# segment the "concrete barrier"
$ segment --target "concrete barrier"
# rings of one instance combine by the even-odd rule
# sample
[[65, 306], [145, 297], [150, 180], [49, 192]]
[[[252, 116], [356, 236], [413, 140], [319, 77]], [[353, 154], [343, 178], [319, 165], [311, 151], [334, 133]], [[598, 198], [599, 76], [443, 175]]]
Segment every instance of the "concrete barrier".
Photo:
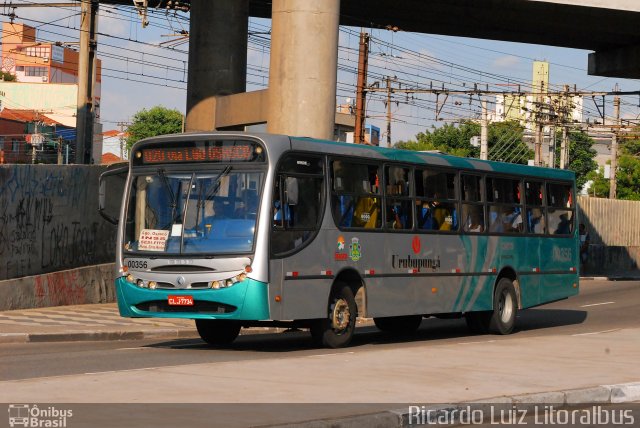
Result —
[[114, 267], [112, 263], [79, 268], [8, 280], [0, 281], [0, 311], [56, 306], [115, 302]]

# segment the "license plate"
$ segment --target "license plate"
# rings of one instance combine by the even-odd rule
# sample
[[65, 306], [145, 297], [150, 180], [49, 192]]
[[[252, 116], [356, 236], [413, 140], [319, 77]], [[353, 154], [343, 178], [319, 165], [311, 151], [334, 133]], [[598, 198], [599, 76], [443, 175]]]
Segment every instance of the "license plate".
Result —
[[168, 304], [174, 306], [193, 306], [194, 304], [194, 300], [192, 296], [188, 295], [169, 295], [168, 298]]

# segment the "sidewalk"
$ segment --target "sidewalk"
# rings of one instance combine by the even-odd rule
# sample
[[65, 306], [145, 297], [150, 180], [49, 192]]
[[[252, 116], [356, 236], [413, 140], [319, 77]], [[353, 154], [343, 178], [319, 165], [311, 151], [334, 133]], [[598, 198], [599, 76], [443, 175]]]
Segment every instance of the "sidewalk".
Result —
[[109, 304], [94, 304], [71, 306], [64, 306], [0, 312], [0, 343], [13, 343], [67, 341], [128, 340], [165, 337], [169, 338], [198, 337], [193, 320], [153, 318], [124, 318], [119, 315], [116, 302]]

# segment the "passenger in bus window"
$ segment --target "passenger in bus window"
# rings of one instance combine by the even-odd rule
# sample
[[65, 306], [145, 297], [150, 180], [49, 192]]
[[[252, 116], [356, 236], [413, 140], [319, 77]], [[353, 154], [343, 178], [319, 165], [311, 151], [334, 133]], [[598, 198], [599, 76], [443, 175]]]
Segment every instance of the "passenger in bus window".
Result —
[[418, 208], [417, 212], [418, 226], [419, 229], [428, 229], [426, 230], [434, 229], [433, 222], [434, 224], [431, 207], [427, 201], [422, 201], [422, 203], [418, 202]]
[[467, 223], [464, 227], [465, 231], [470, 232], [474, 232], [479, 233], [483, 231], [482, 221], [480, 219], [479, 211], [473, 210], [468, 215]]
[[569, 234], [571, 231], [571, 222], [567, 213], [564, 213], [560, 215], [560, 221], [555, 232], [555, 234]]
[[433, 228], [436, 229], [445, 231], [452, 230], [454, 227], [453, 214], [449, 208], [444, 206], [437, 200], [432, 203], [433, 218], [434, 220]]

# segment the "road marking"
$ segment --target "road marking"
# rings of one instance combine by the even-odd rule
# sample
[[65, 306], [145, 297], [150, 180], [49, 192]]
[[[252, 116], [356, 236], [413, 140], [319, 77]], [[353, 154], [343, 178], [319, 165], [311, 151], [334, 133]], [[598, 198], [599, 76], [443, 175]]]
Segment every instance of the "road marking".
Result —
[[602, 303], [597, 303], [593, 304], [583, 305], [580, 307], [588, 307], [604, 305], [613, 304], [616, 302], [604, 302]]
[[127, 348], [117, 348], [116, 351], [120, 351], [135, 350], [149, 350], [154, 348], [144, 347], [129, 347]]
[[621, 330], [620, 328], [616, 328], [618, 329], [605, 330], [605, 331], [592, 332], [586, 333], [574, 334], [571, 336], [578, 336], [595, 335], [600, 334], [613, 332]]
[[347, 352], [330, 353], [324, 354], [317, 354], [306, 356], [309, 357], [320, 357], [331, 356], [340, 355], [353, 354], [356, 352], [352, 351]]
[[487, 341], [476, 341], [466, 342], [462, 342], [456, 343], [459, 345], [479, 344], [484, 343], [492, 343], [497, 341], [495, 340], [489, 340]]

